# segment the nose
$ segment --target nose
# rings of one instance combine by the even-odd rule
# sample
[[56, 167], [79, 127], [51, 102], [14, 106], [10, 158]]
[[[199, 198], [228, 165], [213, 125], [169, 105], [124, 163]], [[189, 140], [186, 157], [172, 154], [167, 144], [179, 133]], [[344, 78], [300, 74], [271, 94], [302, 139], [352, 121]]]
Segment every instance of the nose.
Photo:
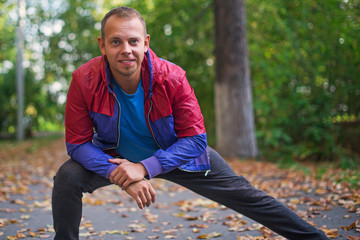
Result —
[[122, 54], [130, 54], [131, 53], [130, 46], [127, 42], [126, 42], [122, 44], [121, 51]]

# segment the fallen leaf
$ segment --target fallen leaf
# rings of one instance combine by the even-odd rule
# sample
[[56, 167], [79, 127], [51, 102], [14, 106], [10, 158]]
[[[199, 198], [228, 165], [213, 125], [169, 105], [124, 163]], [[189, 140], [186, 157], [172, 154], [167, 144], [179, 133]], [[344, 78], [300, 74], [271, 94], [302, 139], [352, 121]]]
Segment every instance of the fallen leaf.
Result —
[[20, 238], [26, 238], [26, 235], [22, 233], [17, 233], [16, 236], [16, 238], [20, 239], [18, 238], [22, 239]]
[[204, 234], [197, 236], [197, 239], [209, 239], [210, 238], [207, 234]]
[[353, 228], [360, 228], [359, 224], [360, 222], [360, 220], [357, 220], [348, 226], [342, 226], [339, 228], [345, 229], [343, 230], [348, 231]]
[[262, 226], [259, 230], [263, 235], [265, 238], [268, 238], [274, 235], [274, 234], [271, 230], [266, 227]]
[[173, 235], [179, 230], [175, 229], [168, 229], [170, 230], [166, 230], [162, 231], [163, 234], [172, 235]]
[[4, 218], [0, 219], [0, 227], [4, 227], [4, 226], [9, 224], [8, 219]]
[[327, 237], [332, 238], [337, 238], [338, 236], [338, 229], [320, 229], [323, 230]]
[[26, 206], [26, 202], [24, 200], [20, 199], [17, 199], [9, 201], [14, 204], [21, 205], [22, 205]]
[[179, 224], [173, 228], [176, 229], [183, 228], [185, 226], [182, 224]]
[[158, 217], [158, 215], [152, 214], [148, 211], [144, 214], [144, 216], [148, 221], [150, 223], [155, 223], [157, 221]]
[[222, 234], [217, 232], [213, 232], [208, 235], [210, 238], [214, 238], [222, 236]]
[[184, 215], [183, 218], [190, 221], [194, 221], [199, 219], [199, 217], [197, 216]]
[[30, 219], [31, 216], [29, 215], [21, 215], [21, 217], [20, 218], [24, 220], [26, 220]]
[[29, 231], [28, 233], [30, 237], [37, 237], [40, 236], [36, 233]]
[[347, 239], [352, 240], [360, 240], [360, 237], [359, 236], [355, 236], [347, 235], [347, 237], [346, 235]]
[[50, 238], [52, 236], [50, 235], [39, 235], [40, 238]]
[[197, 228], [209, 228], [209, 225], [205, 224], [191, 224], [190, 227]]
[[10, 219], [9, 222], [11, 224], [16, 224], [20, 222], [16, 219]]
[[149, 236], [146, 238], [151, 239], [159, 239], [159, 236]]
[[108, 234], [113, 235], [114, 234], [127, 235], [130, 233], [127, 231], [123, 231], [115, 230], [111, 230], [113, 231], [109, 231]]
[[176, 236], [172, 235], [167, 235], [163, 238], [168, 239], [173, 239], [178, 238]]

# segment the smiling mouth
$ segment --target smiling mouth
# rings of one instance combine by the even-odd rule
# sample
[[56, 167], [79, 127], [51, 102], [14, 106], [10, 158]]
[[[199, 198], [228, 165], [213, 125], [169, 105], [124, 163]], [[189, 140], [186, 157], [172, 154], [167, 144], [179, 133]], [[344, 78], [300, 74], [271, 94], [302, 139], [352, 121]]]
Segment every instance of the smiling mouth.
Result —
[[120, 60], [120, 62], [124, 63], [128, 63], [133, 61], [135, 60]]

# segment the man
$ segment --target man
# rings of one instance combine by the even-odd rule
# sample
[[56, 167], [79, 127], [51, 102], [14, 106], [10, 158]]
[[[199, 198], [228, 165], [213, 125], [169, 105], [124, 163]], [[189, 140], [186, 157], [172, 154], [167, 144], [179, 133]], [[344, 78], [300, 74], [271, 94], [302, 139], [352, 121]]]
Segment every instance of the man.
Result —
[[313, 227], [273, 198], [256, 189], [243, 177], [237, 176], [224, 160], [212, 149], [207, 146], [206, 135], [203, 119], [196, 97], [186, 78], [185, 72], [179, 67], [157, 57], [149, 47], [150, 37], [147, 33], [144, 20], [136, 10], [125, 7], [119, 7], [108, 12], [102, 21], [101, 32], [98, 42], [102, 55], [89, 61], [74, 72], [67, 99], [65, 120], [67, 149], [71, 158], [61, 166], [55, 177], [52, 200], [54, 226], [56, 233], [55, 239], [78, 239], [82, 208], [82, 192], [92, 192], [103, 185], [116, 184], [128, 193], [136, 202], [141, 209], [155, 202], [156, 194], [148, 179], [155, 177], [166, 179], [184, 186], [193, 191], [220, 203], [257, 221], [289, 239], [328, 239], [323, 232]]

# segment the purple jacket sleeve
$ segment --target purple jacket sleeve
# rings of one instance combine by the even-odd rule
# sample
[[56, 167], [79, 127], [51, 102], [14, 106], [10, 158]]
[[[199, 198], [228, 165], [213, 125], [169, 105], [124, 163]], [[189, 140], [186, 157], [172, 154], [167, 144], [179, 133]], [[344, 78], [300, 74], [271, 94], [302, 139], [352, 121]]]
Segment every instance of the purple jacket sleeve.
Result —
[[147, 170], [149, 178], [153, 178], [159, 174], [163, 174], [171, 171], [179, 167], [188, 163], [198, 157], [206, 151], [207, 143], [206, 138], [206, 134], [200, 134], [190, 137], [185, 137], [180, 139], [165, 150], [160, 149], [154, 153], [155, 154], [151, 157], [142, 161], [141, 162]]
[[86, 169], [90, 170], [104, 177], [109, 178], [112, 171], [117, 165], [109, 162], [108, 159], [112, 159], [113, 157], [105, 153], [100, 149], [94, 145], [90, 142], [87, 142], [83, 144], [74, 144], [66, 143], [68, 153], [72, 159], [78, 162], [83, 165]]

